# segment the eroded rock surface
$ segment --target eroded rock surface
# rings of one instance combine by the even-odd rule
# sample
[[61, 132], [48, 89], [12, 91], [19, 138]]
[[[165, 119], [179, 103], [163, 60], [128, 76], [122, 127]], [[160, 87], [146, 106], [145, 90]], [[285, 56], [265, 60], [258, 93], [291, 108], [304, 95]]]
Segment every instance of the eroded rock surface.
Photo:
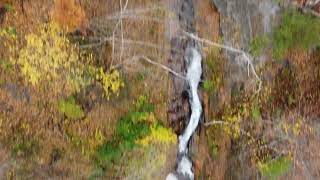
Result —
[[[217, 8], [220, 14], [220, 29], [224, 40], [224, 44], [246, 51], [248, 51], [251, 40], [264, 34], [270, 34], [274, 26], [277, 22], [280, 8], [276, 2], [272, 0], [212, 0], [213, 5]], [[226, 89], [230, 97], [235, 93], [235, 94], [243, 88], [244, 83], [248, 78], [245, 64], [238, 64], [235, 60], [237, 54], [230, 52], [226, 52], [226, 56], [228, 60], [226, 64]], [[258, 64], [266, 59], [262, 56], [255, 59], [254, 64]]]

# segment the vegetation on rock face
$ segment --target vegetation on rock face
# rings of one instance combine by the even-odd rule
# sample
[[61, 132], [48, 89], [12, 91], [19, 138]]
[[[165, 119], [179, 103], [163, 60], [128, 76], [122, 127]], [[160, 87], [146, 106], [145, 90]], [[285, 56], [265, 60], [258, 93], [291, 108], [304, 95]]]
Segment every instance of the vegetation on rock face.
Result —
[[[162, 9], [153, 8], [158, 1], [152, 0], [130, 1], [120, 24], [115, 26], [118, 21], [119, 1], [55, 0], [50, 2], [44, 1], [18, 1], [6, 0], [4, 6], [6, 14], [0, 17], [0, 115], [0, 176], [4, 171], [9, 180], [27, 177], [45, 179], [125, 179], [152, 179], [167, 172], [167, 168], [175, 166], [177, 136], [160, 120], [165, 120], [168, 96], [167, 74], [150, 66], [125, 60], [133, 56], [144, 55], [154, 59], [161, 59], [163, 64], [167, 63], [167, 46], [171, 45], [164, 41], [165, 26], [162, 22], [167, 14], [171, 19], [172, 13]], [[205, 122], [205, 129], [201, 129], [201, 133], [194, 170], [197, 176], [206, 179], [219, 178], [228, 173], [227, 168], [234, 174], [245, 172], [245, 178], [249, 174], [267, 179], [275, 179], [301, 171], [301, 164], [298, 157], [315, 157], [309, 152], [316, 153], [320, 142], [315, 134], [319, 131], [317, 119], [309, 121], [308, 117], [318, 117], [320, 113], [320, 60], [320, 51], [317, 47], [320, 39], [319, 19], [293, 10], [284, 10], [280, 24], [270, 34], [257, 37], [251, 41], [248, 51], [254, 58], [265, 54], [266, 64], [259, 63], [259, 75], [263, 81], [262, 90], [257, 94], [247, 91], [246, 86], [235, 96], [230, 96], [225, 88], [230, 71], [220, 49], [210, 49], [203, 65], [205, 79], [202, 84], [205, 119], [216, 123]], [[212, 7], [217, 24], [211, 24], [211, 10], [204, 13], [203, 28], [207, 33], [196, 30], [203, 38], [211, 38], [218, 41], [218, 32], [212, 33], [212, 26], [218, 31], [219, 13]], [[318, 172], [318, 162], [314, 163], [305, 160], [311, 173]], [[100, 42], [110, 36], [114, 30], [115, 43]], [[202, 7], [209, 8], [209, 0], [196, 8], [204, 12]], [[139, 11], [132, 21], [130, 12]], [[206, 138], [202, 145], [203, 131]], [[282, 61], [272, 61], [271, 57], [276, 60], [286, 59]], [[236, 39], [241, 32], [235, 32]], [[140, 94], [149, 95], [136, 98]], [[120, 42], [120, 33], [124, 40]], [[199, 166], [201, 160], [205, 166]], [[127, 80], [125, 88], [123, 79]], [[254, 32], [256, 27], [252, 23]]]
[[55, 90], [58, 84], [64, 88], [59, 90], [66, 92], [68, 89], [71, 93], [78, 92], [82, 88], [92, 83], [96, 80], [102, 84], [106, 97], [109, 97], [113, 93], [118, 94], [120, 90], [124, 85], [121, 79], [120, 74], [117, 70], [114, 70], [109, 73], [100, 68], [95, 67], [89, 64], [92, 62], [92, 55], [85, 55], [84, 53], [80, 53], [76, 45], [72, 44], [65, 35], [58, 24], [55, 23], [43, 24], [39, 29], [39, 32], [30, 34], [25, 37], [26, 41], [26, 45], [18, 52], [19, 58], [16, 60], [12, 58], [12, 61], [21, 66], [21, 73], [26, 79], [29, 82], [34, 86], [38, 86], [53, 85], [52, 89]]
[[305, 50], [309, 50], [310, 48], [315, 47], [319, 45], [320, 37], [320, 20], [317, 18], [310, 15], [303, 14], [295, 10], [285, 10], [287, 11], [283, 14], [280, 26], [274, 31], [273, 36], [273, 56], [277, 59], [282, 58], [285, 56], [289, 49], [294, 48], [301, 48]]
[[54, 81], [62, 79], [70, 75], [72, 70], [80, 75], [81, 71], [74, 69], [77, 67], [78, 59], [79, 59], [78, 54], [75, 48], [71, 45], [66, 37], [60, 35], [61, 31], [58, 25], [54, 23], [46, 24], [39, 28], [39, 33], [33, 33], [26, 36], [26, 46], [20, 50], [19, 54], [19, 58], [17, 62], [21, 67], [21, 71], [24, 77], [33, 85], [37, 85], [45, 81]]
[[[145, 159], [154, 160], [154, 168], [163, 166], [167, 154], [163, 149], [172, 145], [176, 140], [176, 136], [157, 119], [164, 119], [165, 97], [166, 87], [161, 85], [150, 86], [151, 82], [167, 79], [166, 74], [150, 66], [146, 71], [144, 66], [135, 69], [144, 73], [139, 81], [130, 82], [132, 75], [126, 70], [124, 58], [128, 58], [133, 54], [141, 54], [147, 52], [153, 59], [158, 50], [151, 47], [146, 49], [142, 43], [135, 46], [125, 43], [122, 59], [118, 58], [120, 51], [118, 47], [111, 53], [111, 46], [107, 43], [89, 48], [82, 48], [91, 44], [98, 35], [109, 36], [109, 32], [114, 29], [113, 21], [94, 22], [95, 25], [102, 25], [101, 34], [97, 33], [96, 28], [88, 24], [89, 20], [100, 19], [100, 15], [112, 14], [119, 10], [119, 2], [77, 1], [73, 0], [67, 1], [62, 0], [46, 1], [16, 1], [6, 0], [5, 7], [6, 13], [2, 15], [3, 3], [0, 3], [0, 20], [0, 101], [0, 163], [15, 162], [13, 166], [1, 170], [0, 176], [9, 174], [12, 179], [30, 176], [37, 178], [78, 179], [86, 178], [92, 173], [92, 169], [97, 167], [97, 174], [106, 175], [117, 171], [106, 171], [103, 167], [109, 167], [109, 160], [113, 161], [110, 166], [118, 167], [115, 162], [120, 158], [119, 164], [123, 163], [122, 158], [128, 156], [135, 151]], [[150, 22], [130, 21], [124, 20], [122, 30], [126, 39], [138, 39], [154, 44], [158, 42], [163, 25], [156, 22]], [[149, 99], [143, 95], [135, 104], [128, 105], [137, 95], [145, 92], [151, 95], [156, 104], [146, 103]], [[128, 8], [142, 8], [155, 2], [143, 1], [129, 2]], [[132, 156], [126, 160], [133, 170], [134, 162], [143, 162], [140, 158], [133, 160]], [[123, 79], [127, 79], [125, 93], [119, 93], [124, 87]], [[8, 159], [3, 159], [2, 150], [12, 153], [5, 154]], [[156, 14], [163, 10], [157, 10], [146, 14]], [[151, 93], [155, 89], [160, 93], [155, 96]], [[140, 28], [146, 30], [151, 33], [139, 32]], [[115, 56], [115, 61], [111, 62], [111, 56]], [[40, 167], [41, 175], [37, 173]], [[117, 94], [122, 97], [116, 99]], [[119, 45], [116, 39], [115, 46]], [[125, 32], [128, 28], [130, 33]]]
[[272, 40], [272, 52], [273, 58], [278, 59], [284, 58], [288, 54], [290, 49], [302, 49], [306, 51], [312, 48], [319, 46], [320, 36], [320, 20], [317, 18], [310, 15], [305, 14], [293, 9], [285, 10], [282, 16], [279, 26], [275, 28], [271, 36], [267, 35], [262, 35], [257, 37], [252, 40], [250, 44], [249, 49], [250, 54], [257, 58], [269, 45]]
[[111, 94], [115, 94], [119, 95], [119, 93], [120, 89], [124, 86], [124, 82], [121, 79], [120, 74], [117, 70], [113, 70], [109, 73], [105, 73], [101, 67], [96, 74], [96, 79], [101, 82], [105, 93], [103, 94], [108, 98], [109, 98]]
[[289, 171], [292, 165], [292, 161], [290, 157], [284, 156], [273, 160], [271, 160], [265, 163], [260, 163], [259, 165], [259, 169], [263, 177], [274, 180], [278, 178], [279, 176], [283, 175]]
[[62, 100], [58, 103], [59, 111], [64, 114], [67, 118], [72, 120], [74, 119], [78, 119], [83, 117], [84, 115], [84, 113], [80, 106], [76, 104], [75, 99], [72, 97], [71, 97], [66, 100]]
[[96, 153], [94, 157], [99, 167], [106, 169], [118, 166], [121, 163], [126, 163], [120, 160], [125, 154], [135, 149], [144, 148], [148, 148], [153, 145], [161, 144], [161, 145], [165, 146], [176, 143], [176, 137], [174, 133], [170, 130], [159, 124], [155, 117], [154, 113], [154, 109], [153, 104], [149, 103], [146, 96], [140, 96], [135, 104], [135, 108], [117, 121], [117, 123], [113, 138], [98, 148]]
[[168, 129], [163, 127], [160, 125], [153, 125], [150, 127], [151, 131], [149, 135], [137, 141], [137, 143], [142, 145], [145, 146], [151, 146], [149, 145], [160, 143], [165, 145], [168, 144], [172, 144], [176, 143], [176, 137], [174, 133]]
[[224, 66], [223, 59], [222, 61], [220, 56], [219, 58], [219, 52], [218, 50], [213, 48], [214, 49], [211, 49], [205, 61], [206, 65], [205, 67], [207, 72], [205, 73], [209, 75], [205, 81], [203, 82], [202, 86], [205, 91], [211, 94], [217, 92], [219, 87], [221, 87], [221, 86], [223, 82], [223, 64]]
[[249, 50], [250, 54], [254, 57], [257, 57], [262, 54], [263, 50], [267, 47], [270, 42], [269, 37], [266, 35], [262, 36], [259, 36], [253, 39], [250, 44]]

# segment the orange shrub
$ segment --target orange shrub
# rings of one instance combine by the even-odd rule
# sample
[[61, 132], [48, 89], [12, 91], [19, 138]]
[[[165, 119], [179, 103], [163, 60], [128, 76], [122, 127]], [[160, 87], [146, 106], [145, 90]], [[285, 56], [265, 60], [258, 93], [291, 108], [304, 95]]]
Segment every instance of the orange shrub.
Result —
[[75, 0], [54, 0], [54, 6], [51, 16], [52, 14], [52, 19], [56, 22], [66, 31], [73, 31], [77, 28], [82, 28], [86, 25], [87, 21], [85, 11], [81, 8], [79, 4], [77, 4]]

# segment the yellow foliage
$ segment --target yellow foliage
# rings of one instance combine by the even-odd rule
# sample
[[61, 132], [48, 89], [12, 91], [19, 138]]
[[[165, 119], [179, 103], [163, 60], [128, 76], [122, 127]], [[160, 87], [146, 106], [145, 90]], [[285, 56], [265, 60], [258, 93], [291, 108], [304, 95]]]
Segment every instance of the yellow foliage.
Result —
[[[94, 77], [102, 84], [105, 94], [105, 96], [109, 98], [111, 94], [116, 93], [124, 86], [123, 82], [118, 71], [114, 70], [109, 73], [104, 72], [102, 68], [98, 68], [82, 63], [81, 59], [86, 58], [86, 62], [91, 62], [92, 58], [93, 58], [91, 54], [87, 57], [80, 53], [77, 47], [69, 42], [66, 36], [61, 35], [62, 30], [58, 24], [54, 23], [50, 23], [41, 26], [38, 33], [33, 33], [26, 36], [26, 46], [21, 49], [19, 53], [19, 57], [17, 62], [21, 67], [22, 74], [31, 84], [35, 86], [45, 81], [54, 84], [54, 82], [58, 82], [62, 88], [64, 85], [72, 91], [78, 91], [84, 86], [92, 81]], [[88, 76], [94, 76], [92, 77], [84, 77], [84, 71], [88, 72]]]
[[151, 144], [159, 144], [157, 143], [169, 145], [170, 144], [176, 143], [177, 139], [175, 134], [169, 129], [165, 128], [161, 126], [157, 126], [153, 125], [151, 128], [151, 132], [150, 135], [146, 136], [146, 137], [141, 139], [137, 141], [137, 143], [143, 146], [148, 146]]
[[10, 38], [15, 39], [17, 38], [16, 33], [16, 32], [15, 28], [11, 27], [7, 27], [9, 28], [0, 29], [0, 38], [5, 37], [6, 37]]
[[101, 67], [98, 71], [97, 76], [96, 75], [97, 80], [101, 82], [104, 90], [105, 95], [108, 99], [110, 96], [110, 95], [114, 93], [118, 95], [120, 89], [124, 86], [124, 82], [122, 80], [118, 71], [114, 70], [109, 73], [105, 73]]
[[27, 42], [26, 46], [21, 49], [19, 53], [19, 57], [17, 63], [21, 66], [21, 70], [24, 77], [33, 85], [37, 85], [41, 80], [45, 80], [50, 81], [59, 79], [65, 77], [71, 69], [75, 67], [79, 57], [77, 52], [74, 47], [70, 44], [68, 39], [64, 36], [60, 35], [61, 31], [60, 27], [56, 23], [51, 23], [40, 26], [38, 33], [31, 33], [25, 37]]
[[295, 136], [298, 136], [301, 132], [302, 121], [301, 120], [297, 120], [299, 121], [295, 123], [293, 127], [293, 132]]
[[96, 149], [99, 145], [103, 144], [104, 140], [105, 142], [105, 137], [103, 133], [100, 129], [97, 128], [90, 136], [83, 139], [83, 144], [81, 148], [82, 154], [87, 155], [89, 155], [93, 154]]
[[295, 136], [301, 135], [300, 134], [302, 130], [303, 121], [300, 119], [298, 119], [295, 123], [291, 124], [293, 123], [284, 122], [280, 124], [282, 125], [280, 126], [286, 135], [293, 133], [294, 137]]
[[[241, 132], [241, 130], [240, 126], [241, 120], [247, 112], [245, 110], [242, 112], [236, 111], [229, 108], [226, 108], [226, 112], [223, 116], [222, 118], [226, 123], [223, 127], [224, 131], [229, 135], [235, 139], [239, 137]], [[234, 111], [236, 112], [233, 112]]]

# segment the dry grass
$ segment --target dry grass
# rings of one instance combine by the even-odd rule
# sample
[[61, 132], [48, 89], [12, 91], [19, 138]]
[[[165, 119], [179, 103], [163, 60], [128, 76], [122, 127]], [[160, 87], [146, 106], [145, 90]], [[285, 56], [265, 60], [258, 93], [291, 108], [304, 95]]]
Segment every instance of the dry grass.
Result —
[[297, 79], [299, 85], [298, 89], [300, 93], [297, 101], [299, 102], [299, 109], [303, 112], [305, 116], [310, 117], [320, 117], [320, 102], [319, 104], [320, 92], [319, 93], [320, 85], [319, 81], [320, 75], [320, 61], [319, 63], [320, 51], [318, 50], [314, 51], [310, 56], [305, 52], [297, 50], [291, 53], [290, 58], [295, 67], [297, 71], [296, 79]]

